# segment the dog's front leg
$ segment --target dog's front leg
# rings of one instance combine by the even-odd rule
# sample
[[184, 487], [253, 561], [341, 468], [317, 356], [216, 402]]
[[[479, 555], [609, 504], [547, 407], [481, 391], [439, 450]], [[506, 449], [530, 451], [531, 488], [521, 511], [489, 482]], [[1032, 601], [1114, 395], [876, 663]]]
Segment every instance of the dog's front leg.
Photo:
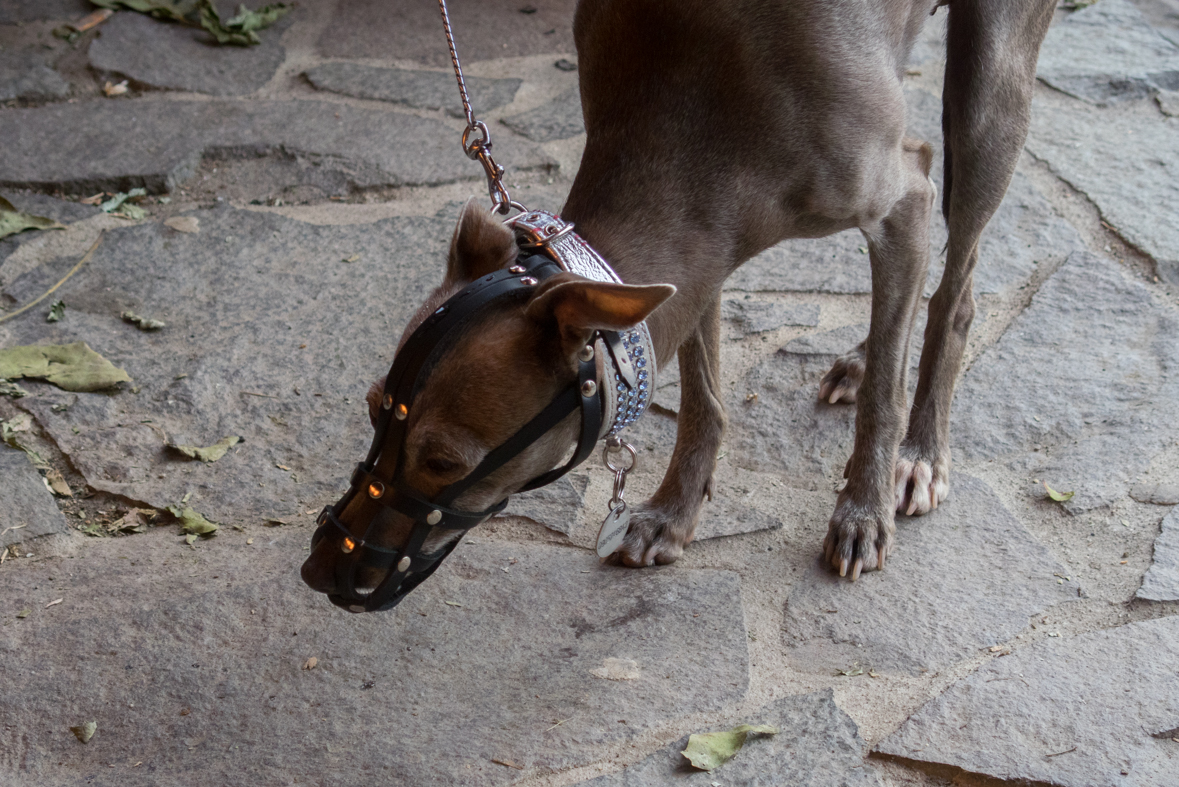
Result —
[[692, 540], [704, 498], [711, 495], [717, 454], [725, 428], [726, 418], [720, 389], [720, 297], [719, 292], [703, 314], [697, 327], [678, 350], [681, 384], [681, 403], [677, 421], [676, 445], [667, 471], [658, 489], [651, 499], [635, 508], [626, 538], [617, 553], [624, 564], [633, 567], [672, 563], [680, 556], [685, 546]]
[[872, 302], [869, 334], [864, 347], [864, 374], [856, 396], [857, 408], [854, 450], [846, 469], [847, 484], [839, 496], [824, 543], [825, 557], [844, 577], [850, 569], [854, 581], [863, 569], [882, 568], [891, 548], [894, 530], [894, 468], [899, 444], [906, 425], [908, 345], [928, 266], [929, 221], [935, 189], [928, 179], [930, 148], [906, 140], [900, 176], [905, 180], [907, 191], [878, 226], [864, 229], [868, 238], [872, 277]]

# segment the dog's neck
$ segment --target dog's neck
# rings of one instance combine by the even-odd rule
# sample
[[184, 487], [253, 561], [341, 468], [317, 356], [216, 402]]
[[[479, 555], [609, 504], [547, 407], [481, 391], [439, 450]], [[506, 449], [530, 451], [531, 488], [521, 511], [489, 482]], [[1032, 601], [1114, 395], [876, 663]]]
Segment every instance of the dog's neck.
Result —
[[[662, 216], [657, 204], [644, 205], [641, 211], [612, 210], [609, 205], [594, 205], [593, 200], [580, 200], [574, 190], [561, 214], [562, 218], [575, 224], [576, 230], [614, 269], [623, 282], [630, 284], [674, 284], [677, 288], [676, 295], [648, 318], [647, 323], [651, 333], [660, 369], [670, 363], [680, 345], [699, 320], [698, 316], [713, 298], [727, 270], [722, 259], [708, 259], [721, 252], [715, 238], [709, 239], [707, 229], [667, 215]], [[698, 271], [710, 269], [717, 275], [700, 276]]]

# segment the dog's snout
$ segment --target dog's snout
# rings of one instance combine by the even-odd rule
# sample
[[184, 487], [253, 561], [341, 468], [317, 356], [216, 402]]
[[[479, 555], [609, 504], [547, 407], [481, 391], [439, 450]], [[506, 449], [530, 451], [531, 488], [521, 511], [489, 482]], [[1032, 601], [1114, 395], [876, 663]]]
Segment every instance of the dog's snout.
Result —
[[301, 566], [301, 577], [305, 584], [316, 591], [327, 594], [335, 592], [336, 588], [335, 573], [334, 568], [321, 549], [316, 548]]

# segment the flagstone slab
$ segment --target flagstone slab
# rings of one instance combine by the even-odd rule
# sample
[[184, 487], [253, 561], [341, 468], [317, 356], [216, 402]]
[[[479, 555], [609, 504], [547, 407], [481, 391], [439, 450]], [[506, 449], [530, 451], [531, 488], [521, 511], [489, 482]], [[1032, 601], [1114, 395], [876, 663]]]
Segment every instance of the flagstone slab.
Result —
[[1016, 520], [986, 483], [958, 472], [952, 477], [951, 498], [929, 514], [915, 518], [898, 516], [895, 547], [884, 570], [862, 574], [855, 584], [839, 577], [818, 556], [805, 576], [794, 584], [786, 608], [784, 639], [793, 659], [804, 668], [827, 673], [857, 664], [865, 671], [913, 674], [944, 668], [1013, 637], [1028, 626], [1030, 617], [1055, 605], [1079, 598], [1079, 585], [1065, 577], [1065, 568]]
[[855, 406], [831, 405], [818, 400], [818, 384], [837, 356], [848, 352], [866, 336], [867, 326], [846, 326], [792, 340], [773, 356], [750, 370], [739, 385], [731, 389], [726, 404], [729, 422], [726, 439], [730, 462], [743, 469], [780, 474], [784, 483], [800, 488], [814, 488], [840, 478], [853, 446]]
[[1179, 47], [1155, 30], [1140, 10], [1127, 0], [1102, 0], [1078, 11], [1050, 28], [1041, 47], [1037, 70], [1038, 78], [1058, 90], [1091, 103], [1102, 105], [1147, 97], [1161, 90], [1179, 90]]
[[1130, 243], [1154, 259], [1160, 277], [1179, 284], [1179, 225], [1174, 221], [1172, 206], [1179, 203], [1179, 147], [1174, 142], [1179, 136], [1179, 118], [1163, 116], [1152, 103], [1124, 104], [1116, 108], [1100, 109], [1076, 102], [1035, 102], [1026, 149], [1048, 165], [1055, 174], [1088, 197], [1099, 210], [1102, 218]]
[[[0, 779], [55, 787], [93, 776], [92, 784], [131, 787], [187, 782], [234, 785], [310, 783], [437, 785], [498, 785], [541, 773], [590, 764], [614, 748], [689, 714], [722, 710], [743, 697], [749, 679], [739, 580], [733, 572], [678, 569], [641, 572], [601, 565], [591, 553], [556, 546], [484, 542], [462, 544], [434, 575], [392, 612], [351, 616], [301, 584], [297, 572], [311, 528], [255, 532], [251, 547], [241, 533], [226, 532], [190, 548], [167, 528], [136, 537], [134, 548], [120, 539], [88, 540], [79, 559], [47, 561], [0, 573], [4, 615], [29, 607], [34, 613], [0, 629], [0, 713], [5, 749], [17, 755], [0, 758]], [[599, 677], [610, 658], [634, 663], [621, 681]], [[98, 734], [83, 747], [67, 727], [95, 720]]]
[[[439, 10], [435, 5], [407, 0], [341, 0], [317, 43], [320, 54], [327, 57], [408, 61], [434, 67], [449, 67], [450, 61]], [[477, 2], [450, 3], [448, 8], [461, 63], [468, 65], [478, 61], [553, 53], [572, 54], [575, 50], [571, 33], [576, 0], [481, 0]], [[527, 8], [536, 9], [528, 14], [521, 11]]]
[[[665, 785], [745, 787], [768, 787], [780, 785], [795, 787], [867, 787], [881, 784], [880, 777], [863, 761], [868, 749], [854, 721], [837, 706], [831, 688], [816, 693], [787, 697], [773, 702], [751, 716], [746, 723], [772, 725], [780, 731], [773, 736], [751, 736], [736, 756], [713, 773], [694, 769], [682, 754], [689, 740], [687, 736], [618, 773], [605, 775], [579, 783], [579, 787], [661, 787]], [[698, 733], [718, 731], [715, 726], [694, 731]]]
[[[372, 435], [364, 399], [368, 386], [387, 371], [400, 333], [415, 308], [441, 279], [453, 218], [407, 217], [360, 225], [316, 226], [272, 214], [223, 207], [184, 214], [199, 219], [199, 232], [188, 235], [154, 221], [109, 231], [91, 261], [57, 292], [70, 306], [65, 320], [50, 324], [35, 318], [13, 320], [0, 327], [0, 344], [10, 345], [83, 341], [128, 372], [134, 381], [114, 393], [70, 394], [36, 381], [25, 386], [44, 394], [16, 401], [34, 415], [92, 487], [160, 508], [192, 492], [192, 506], [221, 523], [251, 522], [273, 516], [288, 518], [322, 506], [345, 488], [352, 467], [364, 454]], [[61, 278], [77, 260], [63, 258], [18, 277], [4, 292], [18, 303], [28, 302]], [[245, 440], [212, 465], [191, 461], [164, 451], [166, 442], [206, 446], [232, 434]], [[119, 319], [124, 309], [167, 323], [162, 331], [146, 333]]]
[[70, 94], [70, 83], [45, 62], [45, 58], [35, 51], [12, 51], [0, 51], [0, 101], [7, 101], [15, 99], [39, 100], [64, 98]]
[[535, 109], [503, 119], [505, 125], [535, 142], [542, 143], [569, 138], [585, 133], [585, 129], [579, 92], [576, 88], [565, 92], [551, 101]]
[[[60, 189], [89, 195], [97, 191], [145, 187], [152, 193], [168, 192], [192, 176], [202, 157], [243, 158], [269, 157], [300, 162], [299, 179], [335, 194], [357, 189], [411, 185], [436, 185], [481, 177], [478, 167], [456, 152], [456, 133], [441, 122], [394, 111], [364, 109], [311, 100], [241, 102], [228, 100], [185, 101], [157, 98], [101, 100], [0, 112], [0, 138], [6, 139], [8, 155], [0, 159], [0, 186]], [[504, 138], [495, 150], [503, 165], [519, 169], [552, 166], [552, 161], [525, 142]]]
[[1133, 486], [1130, 492], [1131, 497], [1140, 502], [1158, 505], [1174, 505], [1179, 504], [1179, 484], [1141, 482]]
[[954, 456], [973, 461], [999, 460], [1058, 489], [1077, 492], [1063, 507], [1074, 513], [1108, 505], [1127, 494], [1158, 453], [1179, 439], [1179, 313], [1110, 259], [1079, 251], [1042, 285], [1026, 310], [1012, 323], [998, 343], [986, 350], [959, 382], [952, 430]]
[[786, 326], [797, 326], [814, 327], [819, 324], [820, 308], [818, 304], [789, 304], [734, 298], [722, 300], [722, 317], [733, 322], [743, 336], [767, 332]]
[[281, 43], [282, 34], [293, 22], [298, 11], [288, 14], [273, 25], [257, 32], [261, 44], [249, 46], [219, 45], [208, 31], [157, 20], [145, 14], [125, 11], [117, 13], [100, 28], [88, 51], [90, 66], [98, 72], [126, 77], [137, 83], [155, 88], [196, 92], [219, 96], [245, 95], [255, 92], [271, 79], [285, 60], [286, 52]]
[[46, 486], [40, 474], [33, 466], [24, 452], [0, 443], [0, 498], [0, 550], [6, 549], [8, 545], [27, 541], [38, 536], [68, 532], [69, 528], [63, 514], [57, 506], [52, 494]]
[[1179, 660], [1179, 617], [1167, 617], [1069, 637], [1050, 638], [989, 662], [923, 707], [875, 749], [880, 753], [914, 761], [944, 764], [1003, 779], [1073, 787], [1153, 787], [1174, 783], [1179, 746], [1171, 739], [1179, 734], [1179, 679], [1174, 666]]
[[94, 10], [94, 6], [86, 0], [0, 0], [0, 24], [18, 24], [37, 21], [52, 20], [72, 21], [78, 19]]
[[[354, 63], [338, 62], [321, 65], [303, 72], [305, 76], [315, 88], [363, 99], [387, 101], [421, 109], [444, 109], [451, 116], [461, 118], [465, 115], [453, 72], [412, 70], [369, 66]], [[511, 102], [523, 80], [517, 79], [495, 79], [463, 76], [473, 111], [479, 116]]]
[[1152, 564], [1136, 594], [1138, 598], [1155, 601], [1179, 601], [1179, 508], [1171, 510], [1163, 519], [1159, 536], [1155, 539]]
[[589, 483], [589, 476], [584, 471], [571, 473], [544, 487], [512, 496], [504, 515], [525, 517], [550, 529], [568, 535], [581, 525], [585, 514], [585, 493]]

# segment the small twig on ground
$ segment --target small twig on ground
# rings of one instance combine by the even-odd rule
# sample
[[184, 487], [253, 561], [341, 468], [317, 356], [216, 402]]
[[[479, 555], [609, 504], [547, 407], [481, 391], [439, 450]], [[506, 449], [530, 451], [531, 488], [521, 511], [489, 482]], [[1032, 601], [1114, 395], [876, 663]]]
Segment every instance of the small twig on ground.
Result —
[[1049, 758], [1065, 754], [1076, 751], [1078, 747], [1074, 746], [1074, 747], [1064, 751], [1054, 753], [1046, 754], [1045, 757]]
[[259, 397], [275, 399], [279, 399], [281, 397], [266, 394], [262, 393], [246, 391], [239, 392], [243, 395], [247, 395]]

